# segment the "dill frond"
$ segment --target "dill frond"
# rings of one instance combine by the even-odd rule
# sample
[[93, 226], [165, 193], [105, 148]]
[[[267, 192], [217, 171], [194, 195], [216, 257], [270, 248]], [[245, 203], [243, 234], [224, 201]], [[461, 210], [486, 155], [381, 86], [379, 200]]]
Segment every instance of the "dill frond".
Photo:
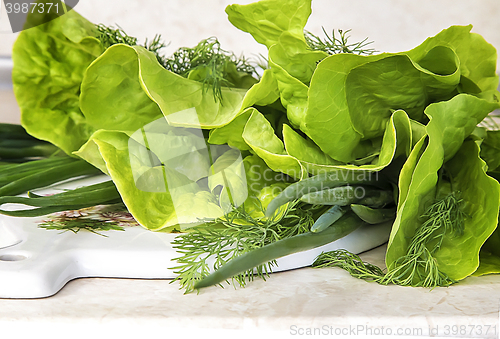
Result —
[[354, 277], [365, 280], [373, 280], [377, 281], [384, 276], [383, 270], [376, 266], [362, 261], [359, 256], [346, 250], [341, 249], [333, 251], [325, 252], [320, 254], [313, 264], [313, 267], [317, 268], [326, 267], [339, 267], [349, 272]]
[[338, 39], [335, 34], [335, 30], [332, 30], [332, 35], [330, 36], [322, 26], [323, 32], [326, 38], [324, 40], [308, 31], [305, 32], [305, 36], [306, 42], [311, 50], [322, 51], [330, 55], [342, 53], [346, 53], [362, 55], [371, 55], [377, 51], [366, 47], [374, 42], [368, 40], [368, 38], [356, 43], [349, 43], [350, 36], [347, 34], [352, 30], [338, 30]]
[[[191, 292], [196, 282], [207, 276], [212, 269], [216, 270], [232, 259], [245, 253], [282, 239], [309, 231], [314, 222], [316, 214], [324, 212], [325, 206], [313, 206], [296, 201], [289, 204], [283, 214], [279, 217], [270, 219], [262, 218], [253, 218], [241, 207], [234, 209], [232, 213], [225, 216], [204, 224], [176, 237], [172, 245], [181, 256], [175, 259], [179, 265], [171, 268], [178, 275], [172, 282], [179, 281], [181, 289], [185, 289], [185, 293]], [[256, 276], [265, 280], [272, 268], [276, 265], [276, 261], [272, 261], [241, 273], [233, 277], [233, 282], [242, 287]]]
[[159, 53], [161, 49], [167, 46], [164, 42], [161, 41], [161, 35], [156, 35], [150, 43], [147, 38], [142, 45], [138, 43], [138, 39], [129, 35], [119, 26], [116, 28], [100, 24], [96, 26], [98, 33], [97, 37], [101, 42], [104, 48], [106, 49], [116, 44], [124, 44], [130, 46], [134, 46], [138, 45], [143, 47], [150, 52], [154, 53], [159, 63], [164, 67], [165, 61], [165, 57]]
[[99, 34], [97, 37], [106, 49], [116, 44], [122, 43], [131, 46], [137, 45], [137, 38], [129, 36], [124, 30], [120, 27], [115, 28], [110, 26], [106, 26], [102, 24], [95, 25]]
[[461, 207], [462, 200], [458, 198], [458, 193], [451, 193], [430, 206], [422, 216], [425, 220], [422, 225], [418, 227], [408, 247], [407, 254], [399, 258], [385, 274], [376, 266], [364, 262], [356, 255], [344, 250], [333, 251], [320, 254], [313, 264], [313, 267], [338, 267], [345, 270], [355, 277], [366, 280], [373, 281], [384, 285], [393, 284], [405, 286], [418, 286], [432, 288], [439, 286], [448, 286], [456, 282], [447, 275], [439, 270], [438, 264], [434, 256], [441, 246], [446, 234], [455, 237], [463, 235], [464, 229], [464, 220], [466, 216]]
[[244, 57], [237, 58], [234, 54], [221, 48], [220, 43], [217, 38], [212, 37], [201, 41], [194, 48], [183, 47], [174, 52], [172, 56], [163, 60], [164, 62], [163, 66], [168, 70], [187, 78], [192, 78], [203, 83], [206, 89], [212, 88], [214, 97], [218, 102], [222, 102], [222, 87], [235, 87], [236, 85], [230, 79], [229, 74], [233, 66], [235, 71], [250, 75], [258, 76], [256, 68]]

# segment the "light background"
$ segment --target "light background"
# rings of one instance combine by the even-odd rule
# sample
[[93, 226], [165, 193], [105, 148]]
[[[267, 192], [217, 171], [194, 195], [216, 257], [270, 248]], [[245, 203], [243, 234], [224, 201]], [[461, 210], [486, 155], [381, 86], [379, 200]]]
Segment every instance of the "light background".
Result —
[[[378, 51], [395, 52], [411, 49], [427, 38], [452, 25], [474, 24], [473, 31], [481, 34], [498, 49], [500, 49], [500, 0], [312, 0], [313, 12], [305, 29], [320, 34], [322, 25], [329, 33], [333, 29], [352, 29], [353, 41], [367, 37], [374, 42], [372, 46]], [[237, 3], [243, 4], [253, 2], [252, 0], [100, 0], [81, 0], [75, 9], [92, 22], [110, 25], [118, 24], [129, 34], [138, 37], [142, 42], [146, 37], [153, 38], [155, 34], [161, 34], [165, 42], [171, 43], [163, 52], [169, 56], [176, 48], [183, 46], [192, 46], [202, 39], [211, 36], [217, 36], [225, 49], [251, 56], [252, 54], [265, 53], [265, 49], [254, 41], [250, 35], [242, 32], [232, 26], [227, 19], [224, 9], [228, 4]], [[6, 33], [6, 20], [0, 20], [0, 55], [10, 55], [16, 34]], [[2, 18], [5, 18], [5, 9], [2, 5]]]

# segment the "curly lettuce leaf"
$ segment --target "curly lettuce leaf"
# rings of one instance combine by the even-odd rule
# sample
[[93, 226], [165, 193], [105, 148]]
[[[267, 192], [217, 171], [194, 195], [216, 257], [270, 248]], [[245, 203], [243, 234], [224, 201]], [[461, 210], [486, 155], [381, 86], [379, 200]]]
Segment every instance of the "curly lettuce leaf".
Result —
[[245, 141], [254, 152], [265, 161], [268, 166], [274, 171], [284, 173], [294, 178], [299, 179], [305, 175], [305, 170], [297, 159], [287, 154], [283, 143], [275, 134], [275, 132], [270, 123], [258, 110], [254, 109], [245, 126], [242, 136]]
[[[400, 109], [405, 110], [411, 119], [426, 124], [427, 119], [423, 112], [430, 103], [448, 100], [459, 93], [469, 93], [490, 101], [498, 100], [498, 92], [494, 89], [498, 83], [491, 60], [496, 54], [490, 45], [470, 32], [470, 27], [453, 26], [441, 32], [435, 37], [427, 39], [422, 45], [408, 52], [362, 56], [343, 54], [331, 56], [320, 62], [312, 78], [309, 93], [309, 100], [304, 123], [301, 128], [324, 152], [337, 161], [350, 162], [365, 158], [368, 154], [376, 152], [370, 139], [379, 137], [383, 134], [386, 123], [393, 111]], [[474, 66], [471, 55], [477, 56], [478, 50], [485, 55], [484, 67]], [[474, 52], [467, 54], [468, 48], [474, 48]]]
[[362, 170], [379, 171], [386, 167], [395, 159], [401, 155], [408, 156], [412, 146], [412, 133], [410, 120], [404, 111], [400, 110], [394, 112], [388, 122], [380, 146], [380, 152], [375, 155], [370, 163], [358, 166], [353, 164], [344, 164], [333, 159], [326, 154], [312, 141], [303, 137], [288, 126], [284, 127], [284, 142], [287, 153], [300, 161], [303, 166], [307, 169], [309, 173], [315, 174], [340, 168], [355, 170]]
[[[106, 169], [116, 186], [128, 210], [140, 224], [149, 229], [154, 230], [160, 230], [173, 225], [177, 223], [173, 201], [169, 192], [148, 192], [140, 189], [136, 186], [132, 169], [131, 162], [139, 163], [138, 159], [131, 159], [128, 147], [129, 141], [129, 137], [126, 133], [118, 131], [110, 131], [102, 130], [96, 132], [89, 141], [95, 144], [105, 162]], [[143, 172], [152, 175], [152, 167], [146, 167]]]
[[[228, 190], [241, 204], [242, 187], [246, 189], [244, 173], [232, 173], [236, 170], [244, 168], [242, 162], [227, 168], [221, 168], [221, 163], [233, 158], [233, 153], [224, 152], [220, 155], [213, 151], [214, 160], [210, 156], [208, 146], [201, 148], [202, 136], [196, 135], [182, 129], [159, 132], [146, 127], [133, 133], [128, 132], [100, 130], [94, 133], [89, 142], [94, 143], [105, 163], [106, 169], [116, 186], [128, 210], [140, 224], [151, 230], [171, 231], [175, 228], [185, 228], [194, 226], [200, 223], [200, 219], [213, 219], [224, 215], [229, 207], [220, 205], [226, 202]], [[221, 171], [227, 174], [228, 182], [221, 179]], [[214, 188], [219, 185], [223, 186], [221, 192], [214, 192]], [[155, 148], [150, 145], [158, 143]], [[178, 135], [184, 133], [184, 137]]]
[[305, 42], [304, 33], [304, 28], [311, 13], [311, 0], [302, 0], [298, 1], [294, 0], [268, 0], [264, 1], [260, 1], [246, 5], [240, 5], [236, 4], [228, 6], [226, 9], [229, 21], [236, 27], [243, 31], [250, 33], [256, 41], [267, 46], [268, 48], [277, 43], [282, 35], [287, 31], [292, 37]]
[[[465, 234], [457, 238], [448, 234], [436, 256], [439, 268], [451, 278], [459, 280], [469, 275], [477, 269], [477, 262], [474, 257], [478, 255], [480, 247], [495, 228], [498, 209], [498, 188], [485, 173], [484, 162], [478, 157], [479, 149], [475, 143], [463, 145], [465, 140], [474, 130], [477, 124], [492, 110], [499, 106], [497, 102], [491, 102], [466, 94], [460, 94], [449, 100], [429, 105], [425, 111], [430, 120], [426, 127], [427, 137], [423, 137], [414, 148], [400, 175], [399, 182], [400, 195], [396, 220], [393, 226], [386, 255], [386, 265], [391, 268], [398, 259], [406, 254], [409, 242], [418, 226], [423, 222], [420, 217], [435, 200], [440, 168], [444, 165], [452, 178], [452, 185], [462, 192], [461, 198], [465, 200], [465, 210], [472, 218], [465, 220]], [[474, 234], [478, 238], [468, 246], [462, 239], [468, 239]], [[473, 212], [471, 208], [478, 208], [477, 204], [485, 204], [480, 209], [485, 216]], [[493, 194], [492, 203], [487, 201], [488, 194]], [[454, 262], [456, 267], [449, 266], [446, 261]], [[496, 205], [497, 212], [491, 210]]]
[[87, 122], [95, 131], [100, 129], [122, 131], [134, 131], [163, 116], [157, 104], [148, 97], [141, 86], [139, 75], [139, 61], [133, 48], [123, 45], [114, 45], [108, 49], [88, 67], [82, 80], [80, 100], [80, 106]]
[[97, 31], [94, 25], [72, 10], [61, 16], [46, 23], [21, 32], [13, 47], [13, 57], [14, 65], [12, 75], [14, 92], [21, 110], [21, 122], [23, 126], [29, 133], [37, 138], [48, 141], [70, 154], [80, 148], [88, 139], [94, 130], [86, 121], [80, 109], [79, 104], [80, 85], [85, 71], [92, 61], [103, 52], [103, 47], [97, 38]]
[[484, 243], [491, 235], [497, 227], [500, 204], [500, 184], [494, 179], [487, 175], [485, 162], [479, 156], [479, 143], [469, 139], [465, 141], [454, 157], [446, 164], [452, 177], [451, 186], [460, 192], [463, 200], [463, 211], [466, 215], [463, 235], [456, 237], [446, 237], [435, 257], [439, 265], [440, 270], [455, 280], [460, 280], [475, 272], [480, 264], [480, 250]]
[[460, 72], [461, 76], [473, 82], [483, 92], [497, 89], [498, 83], [498, 75], [496, 74], [497, 54], [496, 50], [492, 45], [485, 41], [481, 35], [474, 33], [470, 33], [472, 25], [466, 26], [452, 26], [442, 31], [435, 36], [427, 39], [420, 45], [407, 52], [408, 56], [424, 67], [432, 71], [438, 65], [433, 57], [429, 57], [429, 52], [439, 46], [443, 46], [453, 50], [460, 60]]
[[486, 135], [481, 144], [481, 158], [487, 163], [488, 167], [488, 171], [497, 171], [500, 166], [500, 130], [493, 130], [495, 131], [487, 130]]
[[[349, 162], [364, 157], [373, 151], [370, 139], [379, 137], [384, 133], [386, 124], [394, 110], [403, 109], [412, 120], [422, 121], [424, 108], [433, 101], [452, 98], [460, 79], [458, 68], [458, 60], [450, 50], [441, 53], [441, 63], [448, 74], [432, 73], [419, 67], [406, 55], [392, 55], [388, 54], [371, 56], [341, 55], [334, 55], [322, 61], [313, 77], [309, 94], [309, 104], [305, 119], [304, 130], [327, 154], [338, 161]], [[333, 131], [326, 134], [327, 129]]]

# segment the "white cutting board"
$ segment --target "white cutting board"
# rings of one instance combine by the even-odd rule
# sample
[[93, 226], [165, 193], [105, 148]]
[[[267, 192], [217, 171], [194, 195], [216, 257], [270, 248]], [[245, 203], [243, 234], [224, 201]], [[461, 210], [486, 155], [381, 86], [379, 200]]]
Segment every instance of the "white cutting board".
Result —
[[[100, 235], [87, 231], [81, 231], [77, 233], [43, 229], [38, 226], [44, 217], [32, 218], [14, 218], [0, 215], [0, 298], [38, 298], [50, 296], [58, 292], [70, 280], [82, 277], [97, 277], [171, 279], [176, 276], [171, 268], [177, 265], [173, 259], [179, 256], [172, 247], [170, 243], [177, 235], [149, 231], [140, 226], [124, 227], [124, 231], [113, 230], [109, 231], [102, 231]], [[388, 240], [391, 224], [362, 227], [342, 239], [316, 249], [283, 257], [278, 260], [278, 266], [273, 268], [274, 272], [309, 266], [321, 252], [337, 249], [346, 249], [357, 254], [381, 245]], [[36, 193], [56, 192], [58, 188], [73, 188], [110, 179], [105, 176], [69, 182]]]

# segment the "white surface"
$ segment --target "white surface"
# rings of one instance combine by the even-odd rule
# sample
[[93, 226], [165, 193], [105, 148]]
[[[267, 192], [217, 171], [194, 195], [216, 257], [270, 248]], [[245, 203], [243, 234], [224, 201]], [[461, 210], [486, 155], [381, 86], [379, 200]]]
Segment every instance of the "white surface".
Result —
[[[201, 290], [199, 294], [193, 293], [184, 295], [178, 284], [165, 280], [109, 279], [97, 278], [73, 280], [58, 293], [50, 298], [31, 300], [0, 299], [0, 327], [3, 333], [12, 333], [21, 338], [34, 338], [49, 332], [52, 338], [145, 338], [149, 337], [184, 338], [207, 337], [215, 332], [226, 335], [219, 338], [308, 338], [314, 336], [293, 334], [293, 328], [307, 329], [360, 330], [344, 337], [349, 338], [427, 338], [432, 330], [432, 337], [463, 338], [498, 338], [499, 324], [500, 276], [470, 277], [451, 287], [430, 289], [395, 286], [383, 286], [354, 278], [344, 271], [334, 268], [317, 269], [303, 268], [273, 274], [265, 281], [257, 279], [241, 289], [225, 285], [225, 289], [215, 286]], [[362, 259], [384, 267], [385, 246], [360, 255]], [[453, 325], [466, 331], [463, 335], [452, 335]], [[414, 335], [396, 336], [397, 330], [410, 332]], [[388, 333], [389, 328], [393, 335], [375, 335], [383, 329]], [[336, 335], [325, 334], [318, 337], [336, 338]]]

